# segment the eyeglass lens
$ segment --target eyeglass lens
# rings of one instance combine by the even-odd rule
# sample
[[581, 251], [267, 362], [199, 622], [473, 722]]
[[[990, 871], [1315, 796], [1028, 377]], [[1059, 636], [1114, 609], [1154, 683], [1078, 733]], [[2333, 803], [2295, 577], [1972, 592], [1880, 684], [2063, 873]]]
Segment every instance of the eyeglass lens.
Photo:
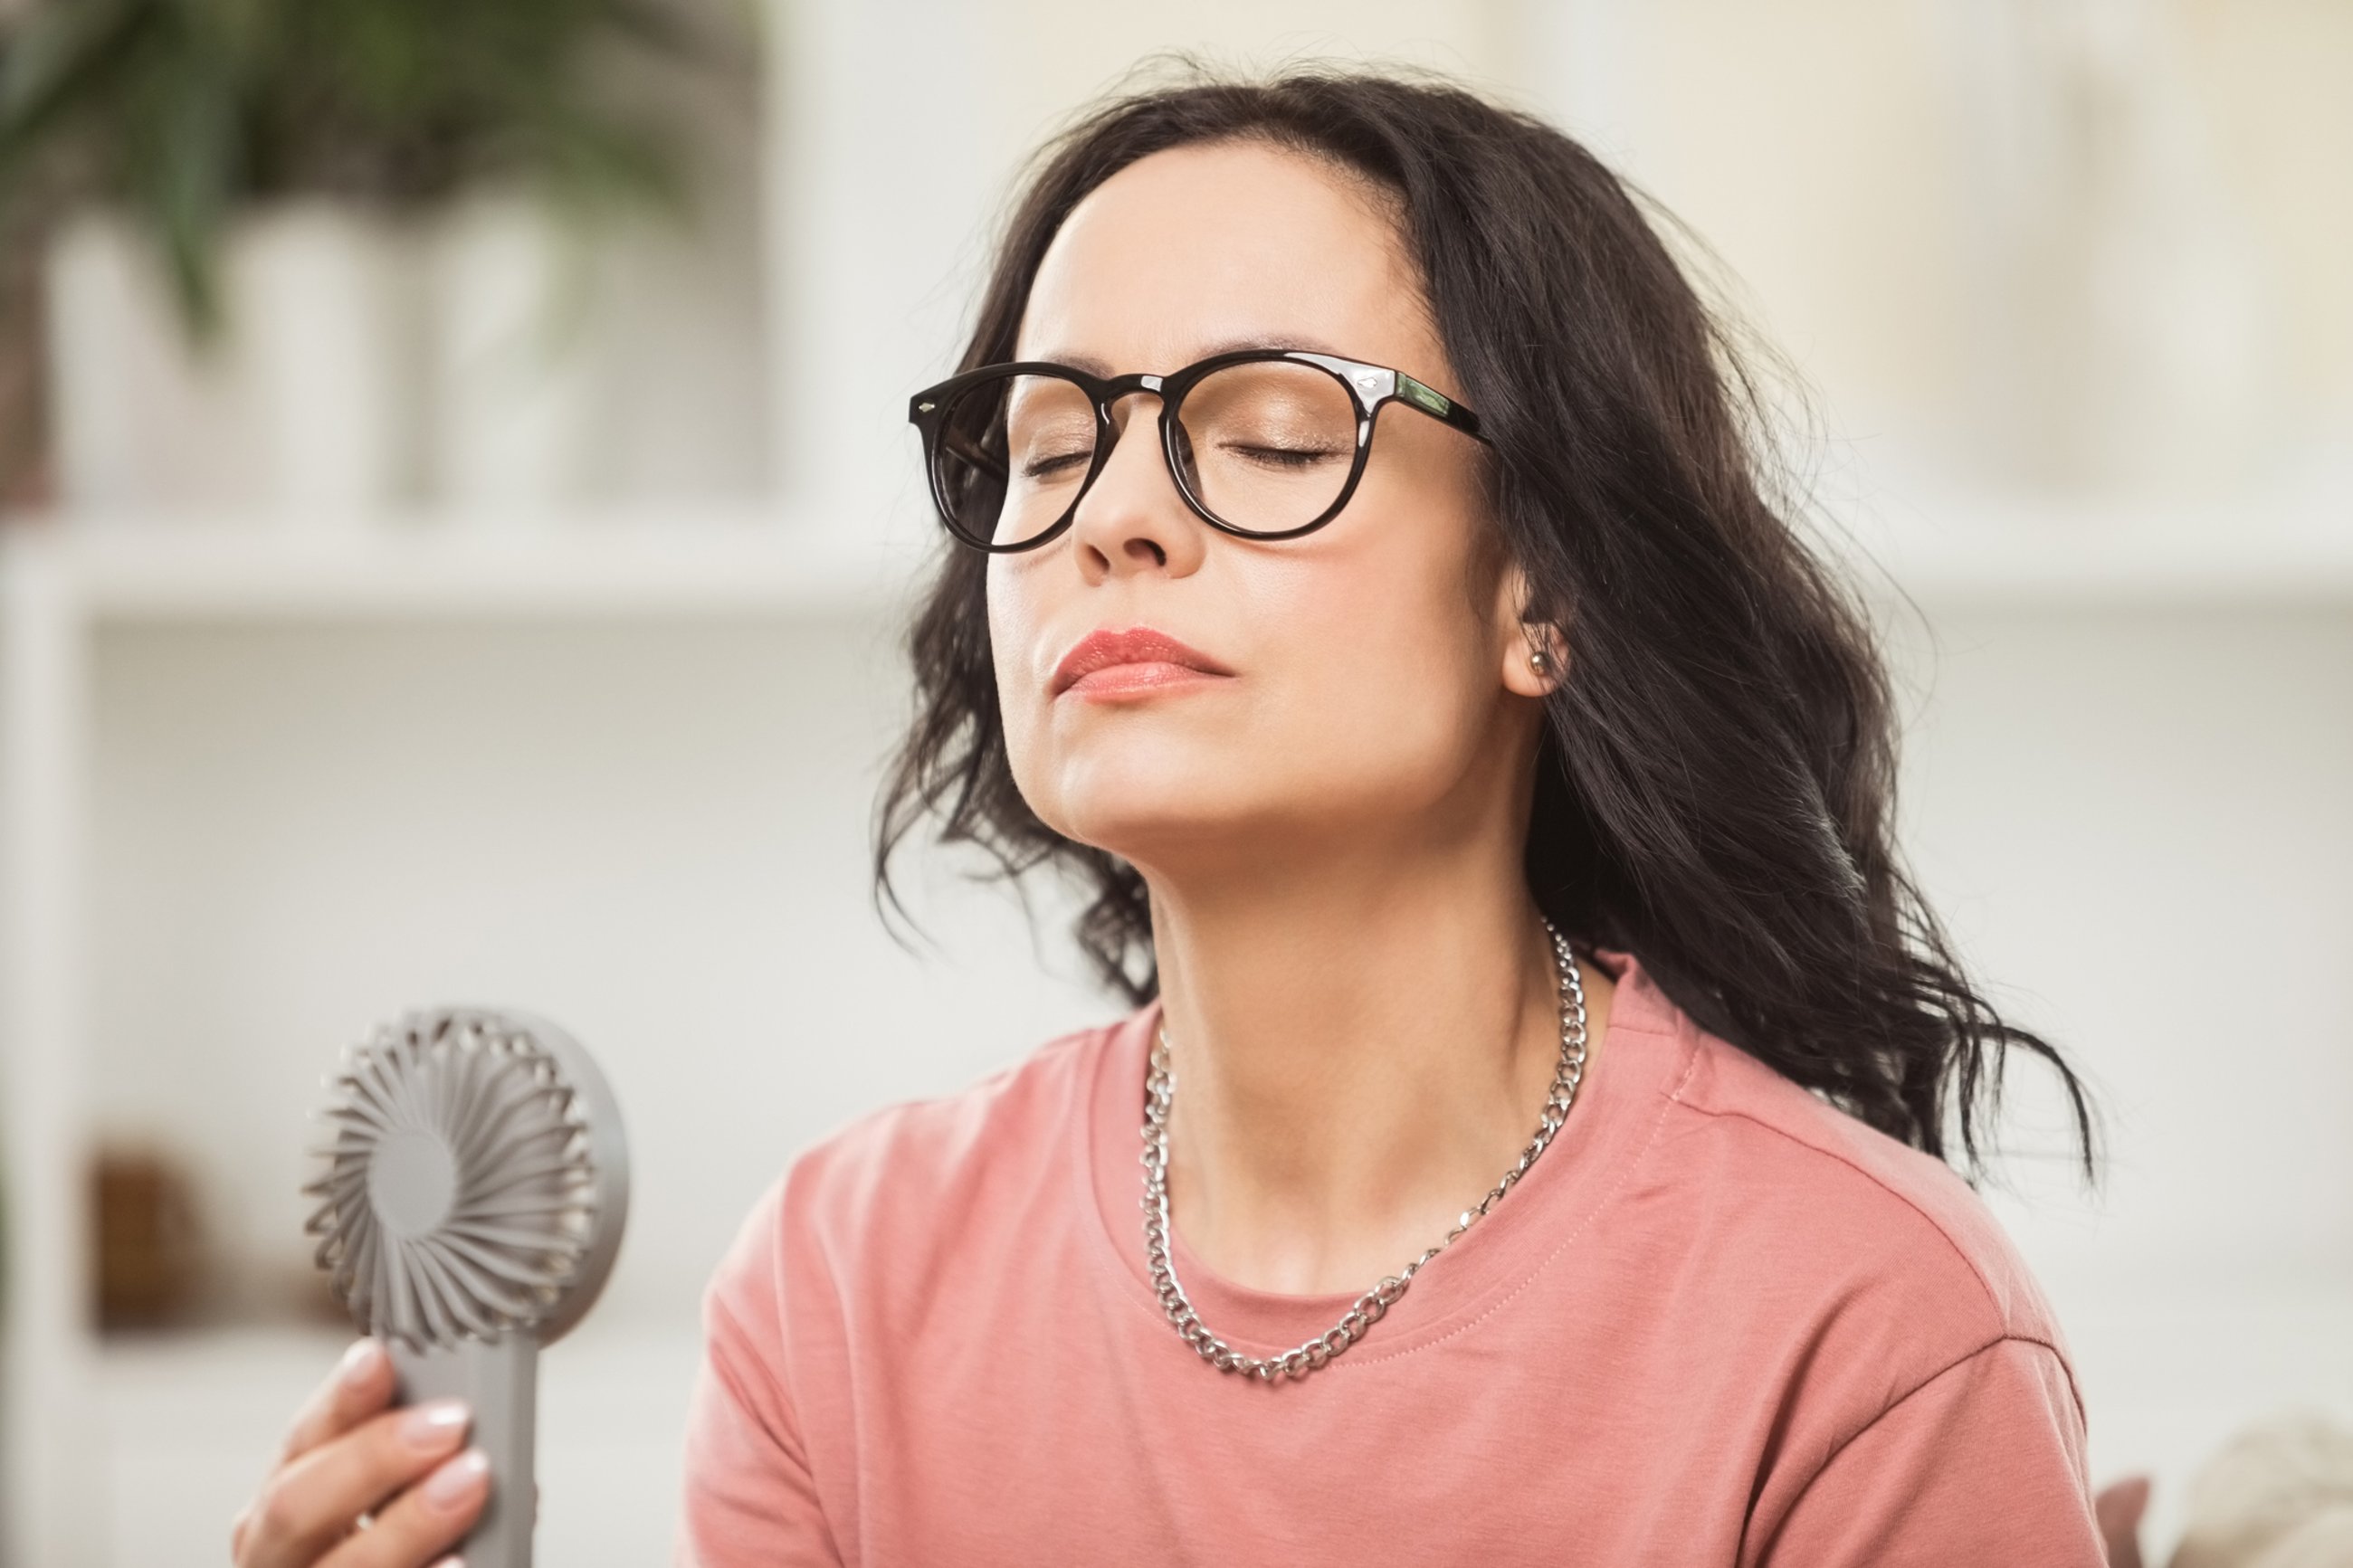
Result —
[[[1326, 371], [1293, 362], [1256, 360], [1220, 368], [1192, 385], [1177, 409], [1176, 447], [1184, 481], [1198, 500], [1224, 524], [1249, 532], [1278, 533], [1313, 522], [1337, 500], [1356, 457], [1357, 408], [1346, 388]], [[1056, 375], [1024, 374], [991, 378], [965, 390], [946, 410], [935, 457], [937, 488], [957, 531], [973, 540], [1009, 546], [1041, 535], [1069, 510], [1093, 461], [1098, 433], [1093, 404], [1080, 385]]]

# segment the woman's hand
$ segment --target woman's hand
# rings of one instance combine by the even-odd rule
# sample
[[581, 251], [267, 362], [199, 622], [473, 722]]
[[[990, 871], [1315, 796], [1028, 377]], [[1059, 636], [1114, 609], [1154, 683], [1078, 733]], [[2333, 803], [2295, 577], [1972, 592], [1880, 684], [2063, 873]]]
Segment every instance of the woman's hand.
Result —
[[335, 1372], [298, 1414], [269, 1478], [232, 1525], [231, 1553], [236, 1568], [422, 1568], [438, 1562], [475, 1521], [488, 1496], [487, 1458], [477, 1449], [460, 1450], [471, 1417], [461, 1401], [443, 1400], [388, 1412], [396, 1380], [390, 1360], [377, 1341], [364, 1338], [349, 1348]]

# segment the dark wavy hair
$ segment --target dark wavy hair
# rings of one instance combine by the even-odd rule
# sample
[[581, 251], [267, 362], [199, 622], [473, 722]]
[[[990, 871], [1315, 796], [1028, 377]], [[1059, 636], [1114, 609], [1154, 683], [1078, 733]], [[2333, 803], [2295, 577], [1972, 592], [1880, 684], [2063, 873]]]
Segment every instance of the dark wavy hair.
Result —
[[[1436, 78], [1310, 66], [1262, 79], [1222, 79], [1184, 60], [1187, 79], [1106, 100], [1042, 147], [1008, 217], [961, 369], [1010, 359], [1033, 280], [1051, 239], [1078, 202], [1122, 168], [1173, 146], [1248, 139], [1305, 153], [1388, 194], [1463, 395], [1494, 444], [1486, 474], [1493, 522], [1533, 587], [1526, 616], [1566, 629], [1568, 672], [1548, 697], [1525, 868], [1535, 900], [1566, 932], [1638, 954], [1676, 1004], [1706, 1027], [1876, 1129], [1943, 1159], [1957, 1131], [1976, 1180], [1981, 1122], [1998, 1108], [2007, 1050], [2019, 1046], [2049, 1064], [2066, 1089], [2084, 1176], [2097, 1180], [2094, 1122], [2084, 1086], [2051, 1043], [2003, 1021], [1973, 986], [1901, 860], [1894, 839], [1894, 724], [1888, 682], [1864, 614], [1769, 499], [1761, 393], [1723, 319], [1702, 300], [1622, 181], [1558, 128]], [[873, 842], [877, 900], [890, 897], [892, 851], [926, 817], [944, 842], [976, 845], [1008, 879], [1050, 864], [1091, 893], [1074, 934], [1101, 979], [1139, 1005], [1157, 992], [1147, 893], [1141, 874], [1116, 856], [1058, 835], [1029, 810], [1009, 769], [992, 664], [982, 552], [948, 546], [906, 633], [918, 700], [878, 803]]]

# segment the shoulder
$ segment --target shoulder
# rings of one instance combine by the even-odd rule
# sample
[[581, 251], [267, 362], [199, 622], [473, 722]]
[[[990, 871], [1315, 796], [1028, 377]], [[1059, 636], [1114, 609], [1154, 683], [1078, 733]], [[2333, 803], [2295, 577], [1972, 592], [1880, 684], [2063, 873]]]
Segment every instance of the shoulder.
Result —
[[1760, 1342], [1777, 1342], [1792, 1373], [1819, 1380], [1826, 1364], [1853, 1369], [1857, 1379], [1841, 1396], [1866, 1416], [1995, 1344], [2020, 1341], [2061, 1370], [2073, 1395], [2073, 1371], [2056, 1319], [2029, 1267], [1984, 1200], [1947, 1164], [1873, 1128], [1692, 1021], [1639, 968], [1631, 974], [1630, 1025], [1658, 1047], [1659, 1132], [1635, 1186], [1656, 1223], [1667, 1224], [1692, 1256], [1708, 1260], [1698, 1279], [1711, 1311], [1734, 1314]]
[[1114, 1022], [1071, 1031], [1048, 1040], [1018, 1061], [951, 1093], [897, 1101], [860, 1114], [800, 1151], [754, 1203], [712, 1279], [710, 1294], [731, 1297], [746, 1290], [780, 1292], [794, 1282], [836, 1289], [879, 1252], [916, 1267], [926, 1237], [956, 1237], [977, 1217], [1050, 1197], [1053, 1184], [1068, 1181], [1095, 1059], [1117, 1026]]
[[2054, 1337], [2049, 1308], [2023, 1259], [1981, 1197], [1945, 1162], [1901, 1142], [1801, 1087], [1735, 1046], [1701, 1033], [1686, 1074], [1672, 1095], [1679, 1138], [1715, 1148], [1738, 1163], [1749, 1201], [1773, 1211], [1788, 1226], [1778, 1233], [1802, 1255], [1834, 1252], [1868, 1260], [1946, 1299], [1952, 1315], [1975, 1326], [1987, 1337]]

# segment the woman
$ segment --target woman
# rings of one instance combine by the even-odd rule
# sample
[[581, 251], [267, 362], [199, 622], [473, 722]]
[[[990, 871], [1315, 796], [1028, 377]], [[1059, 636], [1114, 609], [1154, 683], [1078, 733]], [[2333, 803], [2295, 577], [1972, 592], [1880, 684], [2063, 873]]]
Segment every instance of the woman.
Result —
[[[708, 1352], [691, 1409], [680, 1561], [717, 1568], [783, 1563], [1339, 1562], [2096, 1564], [2073, 1375], [2047, 1304], [1947, 1152], [1969, 1159], [2010, 1044], [2050, 1061], [2092, 1133], [2076, 1079], [2043, 1041], [2001, 1023], [1961, 974], [1892, 845], [1893, 736], [1883, 677], [1859, 616], [1761, 494], [1742, 384], [1708, 315], [1619, 182], [1558, 131], [1441, 85], [1311, 70], [1261, 83], [1198, 82], [1113, 102], [1061, 138], [1013, 215], [960, 374], [912, 400], [949, 547], [912, 635], [920, 709], [879, 816], [878, 868], [926, 816], [1018, 871], [1050, 863], [1092, 892], [1078, 938], [1132, 1012], [1060, 1039], [961, 1094], [879, 1110], [803, 1153], [754, 1210], [704, 1297]], [[452, 1427], [403, 1450], [364, 1347], [346, 1390], [325, 1392], [240, 1540], [243, 1564], [423, 1563], [458, 1535], [480, 1496]]]

